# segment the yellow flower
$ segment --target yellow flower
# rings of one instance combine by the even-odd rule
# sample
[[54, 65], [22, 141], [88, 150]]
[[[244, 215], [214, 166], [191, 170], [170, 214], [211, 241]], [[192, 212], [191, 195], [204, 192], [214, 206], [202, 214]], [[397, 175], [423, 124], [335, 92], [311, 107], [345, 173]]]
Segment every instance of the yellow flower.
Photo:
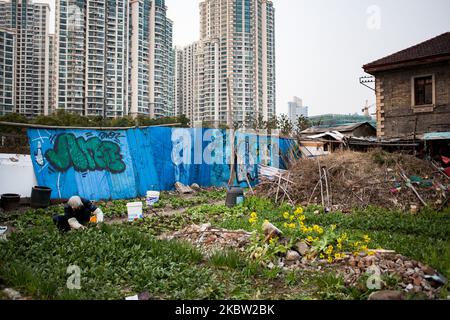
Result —
[[283, 215], [283, 216], [285, 219], [289, 219], [290, 216], [288, 212], [284, 212]]
[[359, 255], [359, 252], [355, 252], [352, 254], [356, 257], [360, 256]]
[[300, 221], [305, 221], [306, 219], [307, 218], [303, 215], [302, 214], [299, 218]]
[[330, 265], [333, 261], [332, 257], [330, 255], [327, 260], [329, 264], [330, 262]]
[[273, 238], [269, 240], [269, 243], [272, 245], [276, 244], [278, 242], [278, 238]]
[[294, 221], [295, 220], [295, 216], [293, 215], [291, 216], [290, 217], [290, 221]]
[[338, 243], [337, 246], [338, 249], [342, 249], [342, 244], [340, 243]]
[[296, 228], [296, 224], [294, 223], [292, 223], [288, 225], [289, 228], [294, 229]]
[[368, 254], [370, 256], [372, 256], [376, 254], [375, 252], [371, 251], [369, 251]]
[[320, 256], [320, 259], [324, 259], [325, 258], [324, 254], [320, 254], [319, 258]]
[[363, 239], [364, 237], [364, 242], [369, 243], [371, 239], [370, 238], [368, 235], [364, 235]]
[[251, 218], [248, 220], [250, 224], [255, 224], [257, 222], [257, 218]]
[[264, 224], [266, 224], [270, 223], [269, 220], [264, 220]]
[[289, 224], [285, 222], [284, 224], [283, 224], [285, 228], [289, 228]]
[[335, 255], [335, 259], [338, 260], [342, 258], [342, 255], [340, 253], [336, 253]]
[[368, 247], [366, 246], [361, 246], [360, 250], [366, 252], [368, 251]]
[[334, 224], [332, 226], [331, 224], [331, 229], [334, 230], [338, 227]]
[[308, 242], [313, 242], [314, 240], [312, 236], [308, 236], [307, 239]]
[[355, 247], [358, 247], [360, 244], [360, 242], [356, 242], [352, 245]]
[[257, 213], [256, 212], [252, 212], [250, 216], [252, 217], [250, 218], [257, 218]]
[[303, 212], [303, 208], [299, 207], [298, 207], [295, 212], [296, 215], [300, 215], [303, 214], [304, 210]]
[[302, 226], [301, 229], [303, 233], [308, 233], [308, 228], [304, 226]]

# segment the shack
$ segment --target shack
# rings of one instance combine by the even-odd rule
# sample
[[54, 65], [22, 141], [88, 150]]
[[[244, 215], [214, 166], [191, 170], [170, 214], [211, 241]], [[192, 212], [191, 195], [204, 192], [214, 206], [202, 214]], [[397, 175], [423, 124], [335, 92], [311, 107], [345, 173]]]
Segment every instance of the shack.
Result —
[[450, 132], [450, 31], [434, 38], [370, 63], [363, 66], [364, 71], [375, 77], [375, 83], [377, 111], [377, 135], [379, 139], [423, 139], [423, 135], [432, 132]]

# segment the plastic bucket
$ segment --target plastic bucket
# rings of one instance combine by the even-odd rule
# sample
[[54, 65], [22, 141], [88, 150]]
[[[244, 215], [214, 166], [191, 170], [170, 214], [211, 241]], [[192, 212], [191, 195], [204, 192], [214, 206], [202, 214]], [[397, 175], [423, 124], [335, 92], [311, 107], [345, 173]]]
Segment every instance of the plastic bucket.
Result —
[[41, 186], [36, 186], [32, 188], [31, 197], [31, 202], [30, 204], [32, 208], [46, 208], [50, 206], [50, 201], [52, 189], [47, 187]]
[[159, 201], [160, 197], [160, 192], [154, 191], [148, 191], [146, 195], [146, 203], [148, 207], [150, 207], [157, 203]]
[[132, 222], [137, 220], [143, 218], [143, 206], [142, 202], [135, 202], [131, 203], [128, 203], [127, 206], [128, 217], [128, 221]]
[[231, 208], [232, 207], [236, 206], [238, 204], [242, 203], [244, 200], [244, 191], [242, 188], [236, 187], [232, 187], [234, 188], [230, 188], [227, 192], [226, 202], [226, 206]]
[[18, 194], [2, 194], [1, 197], [1, 204], [3, 209], [7, 211], [17, 209], [20, 203], [20, 195]]

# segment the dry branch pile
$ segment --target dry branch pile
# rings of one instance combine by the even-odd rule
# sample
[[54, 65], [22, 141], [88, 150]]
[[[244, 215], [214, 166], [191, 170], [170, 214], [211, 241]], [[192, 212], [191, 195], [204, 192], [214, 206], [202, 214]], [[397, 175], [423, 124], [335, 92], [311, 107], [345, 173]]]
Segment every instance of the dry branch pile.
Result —
[[[422, 201], [428, 205], [438, 208], [442, 205], [449, 190], [448, 181], [428, 162], [407, 154], [393, 154], [377, 150], [367, 153], [362, 153], [347, 151], [335, 153], [325, 157], [310, 159], [299, 159], [283, 177], [291, 181], [290, 183], [284, 183], [281, 193], [285, 193], [285, 199], [289, 199], [298, 204], [322, 204], [335, 210], [348, 210], [354, 208], [365, 208], [370, 205], [407, 210], [424, 205]], [[260, 195], [275, 199], [276, 193], [281, 191], [278, 187], [279, 179], [263, 178], [255, 191]]]

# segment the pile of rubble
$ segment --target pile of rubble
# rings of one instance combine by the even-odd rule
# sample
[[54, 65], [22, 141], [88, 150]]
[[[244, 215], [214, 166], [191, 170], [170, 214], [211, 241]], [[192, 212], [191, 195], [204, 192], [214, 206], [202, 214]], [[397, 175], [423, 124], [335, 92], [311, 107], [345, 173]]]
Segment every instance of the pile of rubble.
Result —
[[[358, 287], [363, 286], [362, 290], [382, 290], [389, 286], [383, 279], [388, 275], [396, 278], [397, 286], [396, 297], [405, 297], [406, 293], [422, 294], [425, 299], [438, 299], [440, 294], [440, 288], [449, 282], [442, 274], [426, 265], [390, 251], [380, 250], [376, 250], [376, 254], [372, 256], [361, 254], [357, 258], [348, 253], [345, 258], [330, 265], [326, 260], [310, 260], [294, 250], [288, 252], [285, 257], [280, 257], [277, 264], [271, 263], [267, 266], [270, 268], [278, 267], [287, 271], [298, 270], [318, 271], [330, 269], [343, 277], [346, 285], [350, 287]], [[367, 283], [360, 283], [361, 278], [367, 279]]]
[[205, 251], [212, 252], [217, 250], [232, 249], [244, 251], [246, 246], [249, 242], [250, 235], [252, 234], [242, 230], [232, 231], [218, 228], [214, 228], [209, 224], [197, 225], [191, 225], [182, 230], [161, 235], [158, 239], [165, 240], [180, 240], [187, 241], [200, 248], [204, 249]]
[[259, 195], [274, 199], [285, 199], [300, 204], [323, 203], [325, 207], [335, 210], [350, 210], [356, 208], [365, 208], [370, 205], [407, 210], [427, 204], [438, 208], [442, 207], [450, 192], [449, 180], [428, 162], [407, 154], [392, 154], [379, 150], [375, 150], [367, 153], [361, 153], [349, 151], [337, 152], [324, 157], [313, 159], [301, 159], [292, 165], [289, 171], [284, 172], [281, 178], [275, 177], [262, 177], [259, 186], [255, 189]]
[[[369, 279], [371, 275], [379, 276], [378, 287], [373, 289], [382, 290], [389, 285], [383, 282], [385, 275], [396, 276], [398, 291], [379, 291], [381, 299], [392, 297], [399, 299], [405, 298], [406, 293], [423, 294], [424, 299], [439, 299], [440, 288], [449, 281], [437, 271], [419, 262], [415, 261], [389, 250], [372, 250], [376, 254], [371, 256], [363, 253], [356, 257], [352, 253], [347, 253], [344, 258], [331, 264], [324, 260], [310, 259], [311, 248], [306, 242], [300, 241], [283, 256], [279, 257], [278, 261], [269, 263], [267, 267], [271, 269], [277, 267], [286, 271], [295, 270], [301, 270], [318, 271], [330, 269], [343, 276], [347, 286], [353, 286], [357, 287], [361, 285], [360, 279], [366, 274]], [[179, 240], [188, 241], [208, 254], [221, 250], [232, 249], [245, 252], [252, 234], [242, 230], [232, 231], [219, 228], [213, 228], [210, 223], [201, 225], [192, 225], [182, 230], [161, 235], [158, 239], [165, 240]], [[268, 239], [281, 233], [275, 226], [268, 224], [264, 230]], [[366, 284], [365, 290], [369, 289]]]
[[[412, 260], [399, 254], [391, 252], [379, 252], [373, 256], [362, 256], [356, 257], [352, 256], [342, 261], [338, 268], [338, 272], [343, 275], [347, 285], [356, 285], [361, 275], [368, 274], [380, 275], [382, 280], [383, 275], [394, 275], [398, 280], [398, 286], [406, 293], [410, 292], [417, 294], [422, 293], [426, 298], [431, 299], [439, 298], [439, 288], [443, 286], [447, 283], [447, 279], [437, 271], [417, 261]], [[381, 280], [378, 284], [382, 287], [376, 289], [382, 289], [386, 284]]]

